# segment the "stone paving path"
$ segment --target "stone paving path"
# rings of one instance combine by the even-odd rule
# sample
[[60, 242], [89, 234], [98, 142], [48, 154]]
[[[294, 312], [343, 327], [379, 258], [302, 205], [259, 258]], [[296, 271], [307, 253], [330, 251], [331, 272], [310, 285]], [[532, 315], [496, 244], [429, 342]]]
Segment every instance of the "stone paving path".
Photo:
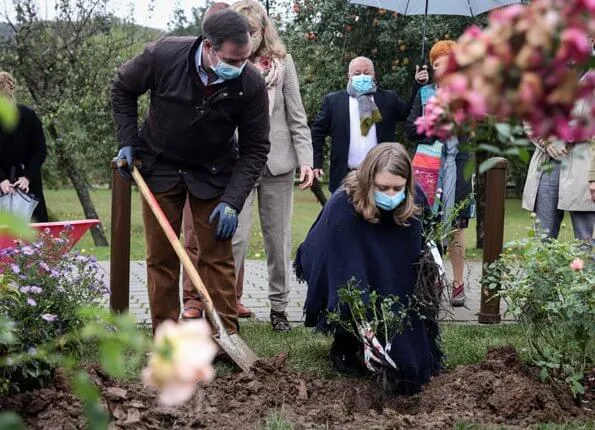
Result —
[[[246, 262], [245, 271], [244, 304], [253, 311], [257, 320], [268, 321], [270, 309], [268, 298], [268, 286], [266, 268], [266, 261], [251, 260]], [[480, 305], [480, 296], [479, 281], [481, 274], [481, 262], [472, 261], [467, 263], [466, 274], [468, 287], [466, 291], [467, 303], [465, 307], [455, 309], [446, 303], [448, 313], [443, 316], [443, 320], [450, 321], [476, 323]], [[130, 288], [130, 311], [136, 316], [138, 323], [150, 323], [146, 282], [146, 267], [144, 261], [132, 261], [131, 265]], [[287, 311], [290, 322], [297, 323], [302, 321], [302, 312], [306, 291], [306, 284], [301, 284], [292, 276], [291, 284], [290, 301]], [[103, 261], [99, 263], [106, 276], [105, 280], [109, 283], [109, 261]], [[445, 262], [447, 274], [450, 278], [452, 272], [450, 262]], [[506, 304], [502, 303], [501, 308], [503, 319], [509, 321], [509, 317], [504, 314]]]

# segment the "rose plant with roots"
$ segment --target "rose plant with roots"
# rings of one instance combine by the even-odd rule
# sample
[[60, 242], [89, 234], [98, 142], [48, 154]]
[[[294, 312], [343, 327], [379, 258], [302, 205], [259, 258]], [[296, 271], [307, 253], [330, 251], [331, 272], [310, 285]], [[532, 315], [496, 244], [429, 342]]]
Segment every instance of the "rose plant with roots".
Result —
[[[472, 133], [487, 117], [500, 122], [522, 122], [528, 124], [535, 138], [556, 138], [569, 142], [579, 142], [591, 139], [595, 133], [595, 73], [588, 73], [582, 78], [576, 69], [587, 64], [592, 53], [592, 46], [588, 38], [595, 36], [595, 0], [537, 0], [526, 6], [517, 5], [494, 11], [489, 15], [489, 24], [484, 30], [472, 26], [458, 39], [458, 45], [452, 54], [436, 96], [428, 102], [425, 115], [417, 120], [418, 131], [443, 139], [462, 133]], [[572, 113], [575, 102], [583, 98], [592, 109], [579, 117]]]

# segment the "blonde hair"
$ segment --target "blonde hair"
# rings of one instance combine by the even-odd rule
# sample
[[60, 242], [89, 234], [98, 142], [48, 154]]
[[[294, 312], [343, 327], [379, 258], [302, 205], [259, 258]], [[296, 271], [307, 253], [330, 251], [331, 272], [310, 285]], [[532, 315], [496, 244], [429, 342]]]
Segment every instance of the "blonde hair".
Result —
[[230, 9], [247, 17], [251, 25], [257, 25], [261, 28], [263, 36], [263, 40], [259, 48], [256, 52], [256, 56], [268, 55], [275, 58], [283, 59], [288, 54], [285, 46], [281, 40], [275, 27], [269, 18], [265, 9], [258, 1], [252, 0], [240, 0], [230, 5]]
[[379, 221], [380, 212], [374, 199], [375, 178], [378, 173], [387, 172], [405, 178], [407, 182], [405, 188], [406, 200], [394, 210], [393, 214], [395, 223], [401, 226], [408, 226], [407, 222], [410, 218], [420, 214], [421, 210], [415, 204], [415, 184], [411, 160], [407, 151], [404, 146], [398, 143], [389, 142], [377, 145], [368, 153], [357, 171], [352, 172], [343, 180], [343, 185], [353, 204], [357, 213], [369, 222], [375, 223]]
[[13, 101], [15, 100], [16, 80], [10, 73], [2, 71], [0, 74], [0, 94]]

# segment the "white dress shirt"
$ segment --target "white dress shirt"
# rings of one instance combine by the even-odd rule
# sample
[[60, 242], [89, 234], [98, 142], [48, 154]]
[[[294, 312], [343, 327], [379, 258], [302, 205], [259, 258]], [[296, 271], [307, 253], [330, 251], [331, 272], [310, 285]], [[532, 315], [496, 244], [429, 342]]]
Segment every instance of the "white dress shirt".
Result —
[[195, 54], [195, 61], [197, 70], [200, 78], [203, 84], [207, 86], [218, 84], [225, 82], [224, 80], [220, 78], [210, 83], [208, 82], [209, 76], [207, 71], [202, 65], [202, 60], [203, 42], [201, 42]]
[[357, 100], [355, 97], [349, 97], [350, 132], [350, 138], [348, 158], [348, 167], [351, 169], [357, 169], [368, 153], [373, 147], [377, 145], [376, 125], [374, 124], [370, 129], [367, 136], [362, 136], [361, 132], [359, 108]]

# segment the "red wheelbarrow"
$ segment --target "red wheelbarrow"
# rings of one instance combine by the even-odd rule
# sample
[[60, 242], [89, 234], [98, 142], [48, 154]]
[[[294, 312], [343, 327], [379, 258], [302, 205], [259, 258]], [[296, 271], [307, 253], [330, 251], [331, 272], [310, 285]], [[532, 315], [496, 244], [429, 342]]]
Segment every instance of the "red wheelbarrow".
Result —
[[[86, 220], [65, 221], [41, 223], [31, 223], [30, 226], [39, 232], [48, 232], [53, 237], [59, 238], [66, 230], [70, 229], [69, 233], [66, 237], [69, 242], [64, 248], [64, 252], [70, 251], [74, 245], [76, 245], [87, 231], [92, 227], [100, 223], [99, 219], [84, 219]], [[0, 249], [15, 247], [15, 238], [9, 235], [0, 232]]]

